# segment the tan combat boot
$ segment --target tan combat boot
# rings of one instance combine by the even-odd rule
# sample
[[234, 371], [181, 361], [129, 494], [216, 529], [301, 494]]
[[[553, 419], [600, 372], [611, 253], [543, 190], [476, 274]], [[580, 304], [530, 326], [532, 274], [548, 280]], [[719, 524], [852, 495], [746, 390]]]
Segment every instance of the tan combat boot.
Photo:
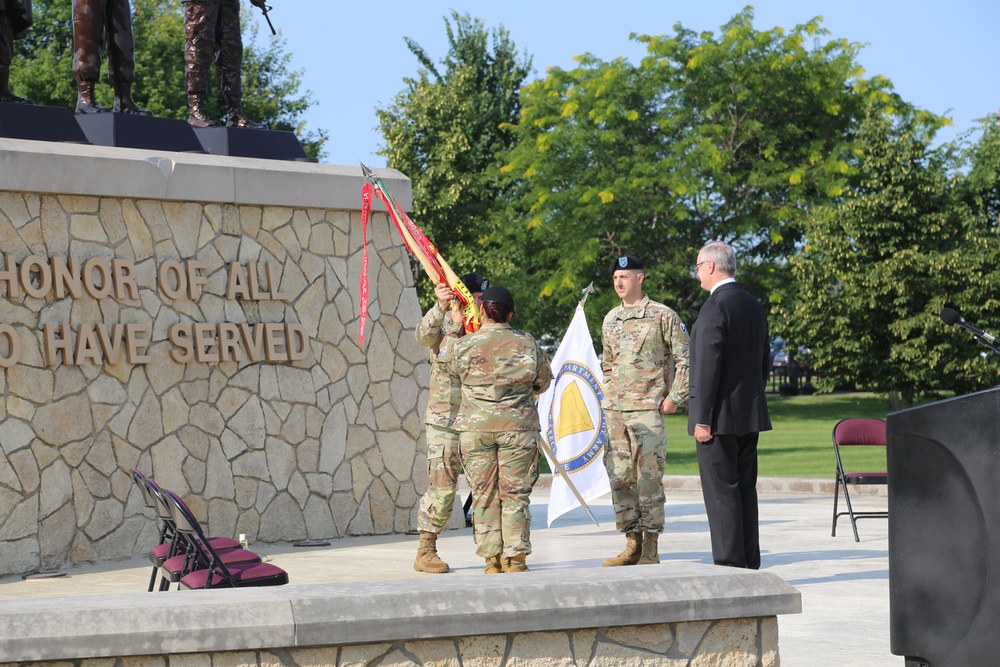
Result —
[[449, 572], [449, 565], [441, 560], [436, 551], [436, 546], [437, 534], [427, 531], [420, 531], [420, 540], [417, 557], [414, 563], [414, 569], [419, 572], [432, 573], [445, 573]]
[[488, 574], [495, 574], [503, 572], [501, 564], [501, 556], [499, 555], [485, 558], [486, 566], [483, 573]]
[[638, 564], [656, 564], [661, 563], [658, 554], [658, 540], [659, 534], [646, 532], [643, 538], [641, 552], [641, 556], [638, 561]]
[[503, 572], [507, 573], [526, 572], [530, 571], [526, 563], [526, 555], [521, 554], [513, 557], [508, 557], [503, 559]]
[[639, 560], [642, 552], [643, 540], [642, 533], [638, 532], [626, 532], [627, 545], [624, 551], [616, 557], [604, 560], [601, 566], [608, 567], [630, 565], [635, 565]]

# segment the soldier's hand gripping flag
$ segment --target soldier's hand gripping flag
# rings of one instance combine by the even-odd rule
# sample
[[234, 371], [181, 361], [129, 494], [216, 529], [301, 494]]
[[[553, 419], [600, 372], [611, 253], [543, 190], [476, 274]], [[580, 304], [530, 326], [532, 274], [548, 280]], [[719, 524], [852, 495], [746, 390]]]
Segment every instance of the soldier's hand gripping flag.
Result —
[[362, 163], [362, 172], [366, 180], [362, 192], [362, 222], [364, 251], [363, 256], [361, 286], [361, 307], [359, 345], [363, 342], [369, 300], [368, 278], [367, 229], [373, 193], [383, 202], [390, 218], [399, 232], [408, 250], [418, 261], [435, 284], [446, 283], [456, 294], [459, 307], [462, 313], [465, 330], [470, 333], [478, 330], [480, 326], [479, 313], [472, 294], [451, 268], [426, 236], [397, 205], [392, 196], [379, 177]]

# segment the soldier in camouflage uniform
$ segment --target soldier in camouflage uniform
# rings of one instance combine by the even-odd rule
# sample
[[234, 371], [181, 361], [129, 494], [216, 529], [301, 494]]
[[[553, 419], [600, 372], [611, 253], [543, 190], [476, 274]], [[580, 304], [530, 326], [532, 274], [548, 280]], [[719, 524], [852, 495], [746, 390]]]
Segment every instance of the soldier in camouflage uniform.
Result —
[[483, 324], [480, 330], [459, 340], [448, 353], [448, 371], [461, 381], [462, 400], [456, 427], [459, 431], [463, 464], [473, 493], [474, 534], [478, 554], [486, 559], [486, 573], [527, 572], [526, 556], [531, 553], [529, 495], [538, 477], [539, 423], [536, 397], [552, 382], [552, 371], [546, 355], [531, 335], [512, 329], [508, 321], [514, 310], [513, 296], [504, 287], [492, 286], [483, 293], [481, 311]]
[[[651, 300], [642, 291], [644, 272], [641, 260], [631, 255], [614, 259], [611, 268], [615, 290], [623, 302], [605, 317], [602, 329], [604, 388], [603, 408], [607, 419], [609, 443], [604, 460], [609, 477], [618, 530], [626, 533], [627, 546], [619, 556], [605, 560], [603, 566], [612, 566], [658, 563], [658, 536], [663, 531], [665, 495], [662, 482], [667, 444], [662, 414], [672, 414], [688, 395], [689, 341], [687, 330], [676, 313], [665, 305]], [[671, 383], [671, 366], [675, 377]]]
[[[434, 288], [438, 301], [421, 319], [416, 332], [417, 341], [430, 349], [430, 392], [425, 416], [429, 486], [419, 502], [417, 520], [420, 542], [413, 569], [421, 572], [446, 573], [450, 568], [438, 555], [436, 549], [437, 536], [446, 525], [451, 517], [461, 465], [458, 432], [453, 428], [461, 397], [461, 391], [458, 381], [450, 376], [442, 361], [450, 346], [465, 333], [461, 314], [449, 308], [454, 295], [453, 290], [443, 283]], [[474, 272], [461, 277], [462, 282], [478, 301], [489, 282]]]
[[0, 102], [26, 104], [33, 104], [33, 100], [15, 95], [9, 88], [10, 68], [14, 52], [14, 40], [23, 38], [33, 19], [31, 0], [0, 0]]
[[[74, 43], [73, 72], [78, 86], [78, 98], [75, 114], [91, 114], [111, 111], [146, 116], [153, 115], [150, 111], [139, 108], [132, 100], [131, 91], [134, 80], [134, 44], [130, 4], [128, 0], [72, 0]], [[109, 78], [115, 93], [113, 110], [98, 104], [94, 98], [94, 89], [100, 73], [102, 41], [106, 41]]]

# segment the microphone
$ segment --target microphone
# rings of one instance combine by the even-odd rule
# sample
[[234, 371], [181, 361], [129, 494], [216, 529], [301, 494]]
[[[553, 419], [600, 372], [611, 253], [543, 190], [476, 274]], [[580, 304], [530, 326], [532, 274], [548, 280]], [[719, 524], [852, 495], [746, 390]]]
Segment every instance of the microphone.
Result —
[[959, 313], [955, 309], [944, 307], [940, 313], [940, 317], [944, 323], [950, 326], [956, 324], [964, 328], [973, 333], [975, 337], [980, 337], [992, 343], [997, 340], [995, 336], [972, 324], [963, 319]]

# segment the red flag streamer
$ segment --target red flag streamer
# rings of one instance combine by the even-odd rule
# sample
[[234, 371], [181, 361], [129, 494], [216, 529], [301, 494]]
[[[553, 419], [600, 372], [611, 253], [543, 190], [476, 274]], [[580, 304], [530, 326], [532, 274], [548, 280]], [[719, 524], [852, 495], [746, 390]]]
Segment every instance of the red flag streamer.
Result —
[[[458, 304], [461, 308], [466, 332], [475, 332], [480, 328], [479, 311], [472, 295], [427, 237], [397, 206], [391, 194], [378, 177], [362, 164], [362, 170], [366, 180], [364, 192], [373, 193], [385, 204], [389, 216], [402, 238], [407, 249], [420, 263], [432, 281], [449, 285], [456, 294]], [[371, 205], [369, 193], [368, 207]]]
[[369, 263], [367, 243], [367, 231], [372, 201], [372, 183], [366, 182], [363, 187], [362, 194], [362, 204], [361, 213], [363, 236], [363, 256], [360, 289], [360, 299], [359, 338], [359, 348], [363, 344], [369, 304], [369, 286], [368, 269]]

